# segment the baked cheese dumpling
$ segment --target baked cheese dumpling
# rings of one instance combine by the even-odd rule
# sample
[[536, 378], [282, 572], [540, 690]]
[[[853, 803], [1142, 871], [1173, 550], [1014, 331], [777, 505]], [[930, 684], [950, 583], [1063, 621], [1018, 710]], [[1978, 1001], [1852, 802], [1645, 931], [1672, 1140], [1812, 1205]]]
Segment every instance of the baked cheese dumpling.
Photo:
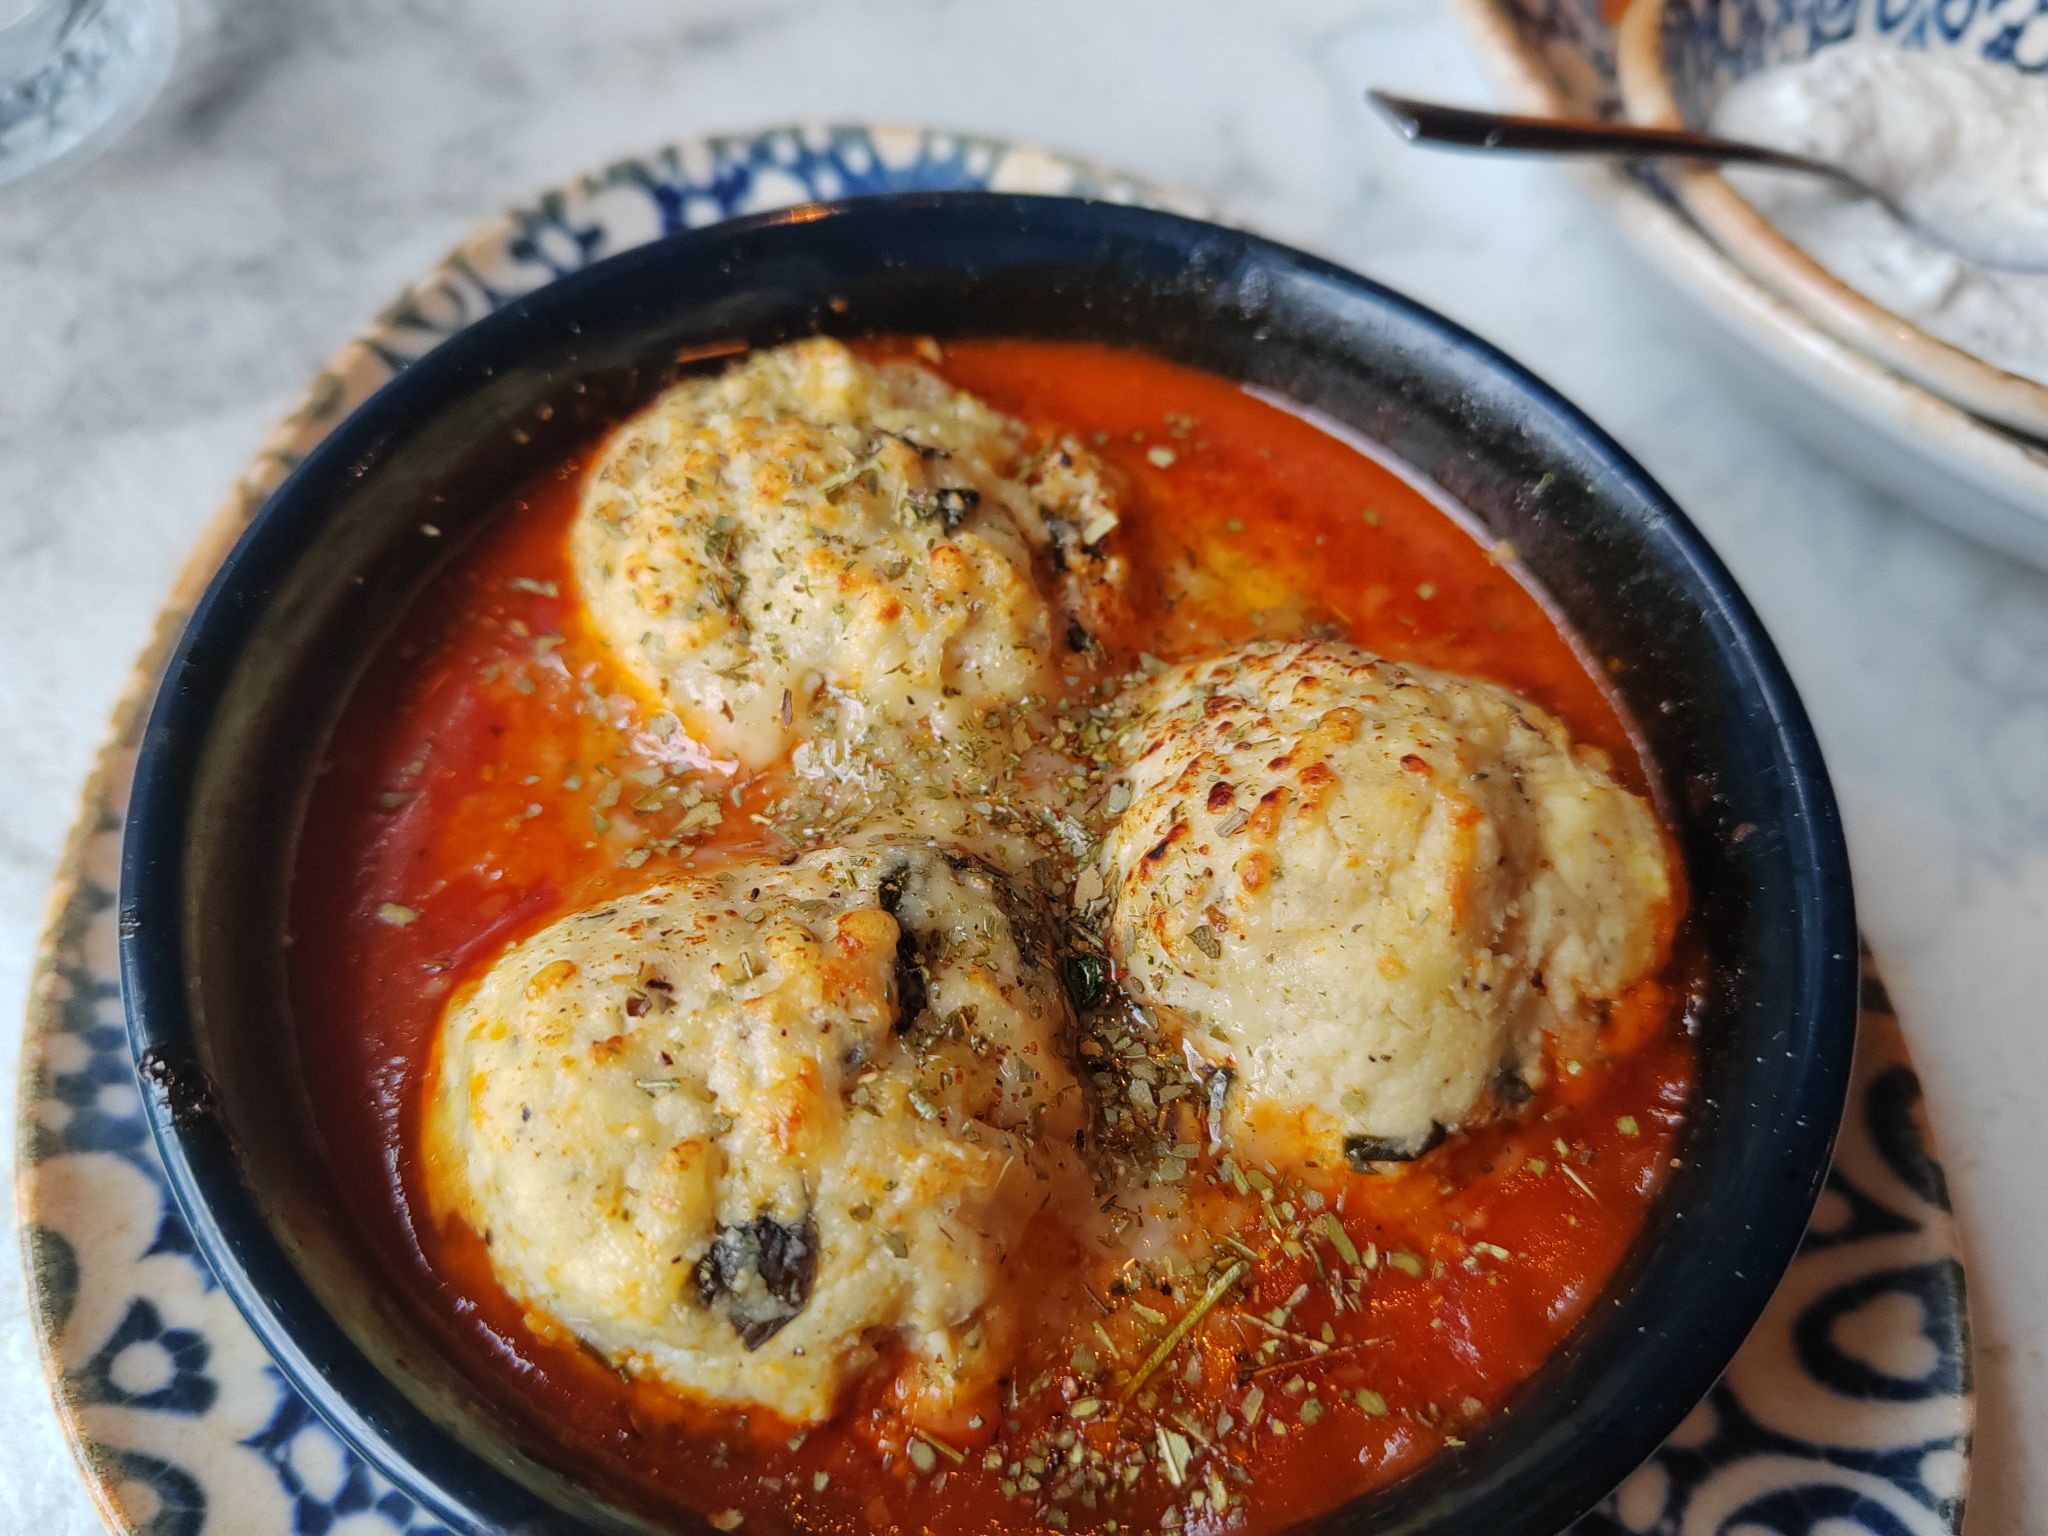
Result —
[[1115, 598], [1124, 563], [1101, 548], [1118, 517], [1097, 461], [1071, 440], [1033, 447], [1022, 426], [914, 364], [871, 365], [834, 340], [813, 339], [754, 354], [721, 374], [680, 382], [611, 435], [588, 473], [571, 536], [572, 565], [590, 620], [628, 667], [707, 747], [752, 769], [775, 761], [803, 741], [825, 738], [888, 757], [891, 740], [909, 734], [955, 744], [974, 731], [989, 711], [1046, 691]]
[[1198, 1055], [1234, 1073], [1227, 1101], [1240, 1131], [1278, 1136], [1360, 1165], [1414, 1155], [1540, 1081], [1544, 1029], [1597, 1022], [1603, 1004], [1658, 969], [1668, 944], [1675, 898], [1661, 833], [1648, 805], [1613, 782], [1601, 753], [1573, 745], [1559, 721], [1499, 686], [1388, 661], [1342, 643], [1261, 644], [1160, 670], [1136, 687], [1122, 744], [1125, 810], [1103, 844], [1112, 952], [1138, 999], [1159, 1009]]
[[904, 1345], [912, 1412], [937, 1417], [991, 1389], [1006, 1360], [1004, 1318], [987, 1312], [998, 1269], [1052, 1180], [1066, 1177], [1082, 1108], [1067, 1054], [1071, 1016], [1051, 955], [1047, 919], [982, 865], [936, 848], [880, 844], [670, 881], [563, 919], [511, 949], [445, 1013], [426, 1141], [433, 1203], [485, 1235], [498, 1277], [511, 1293], [630, 1373], [651, 1375], [702, 1401], [762, 1407], [797, 1425], [820, 1422], [889, 1340]]

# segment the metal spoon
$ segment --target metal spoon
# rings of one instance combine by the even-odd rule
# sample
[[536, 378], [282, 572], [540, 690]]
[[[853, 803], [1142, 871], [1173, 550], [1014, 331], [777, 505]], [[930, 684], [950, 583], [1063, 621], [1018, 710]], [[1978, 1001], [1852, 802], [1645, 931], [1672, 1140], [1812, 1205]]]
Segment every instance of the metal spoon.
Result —
[[2048, 251], [2021, 254], [2003, 243], [1994, 249], [1976, 249], [1950, 232], [1915, 215], [1890, 194], [1837, 165], [1762, 145], [1690, 131], [1656, 128], [1594, 120], [1553, 119], [1474, 110], [1414, 99], [1374, 89], [1367, 92], [1367, 99], [1407, 142], [1434, 146], [1557, 155], [1600, 155], [1639, 159], [1676, 158], [1727, 163], [1746, 163], [1827, 177], [1878, 203], [1898, 221], [1939, 245], [1977, 264], [2017, 272], [2048, 272]]

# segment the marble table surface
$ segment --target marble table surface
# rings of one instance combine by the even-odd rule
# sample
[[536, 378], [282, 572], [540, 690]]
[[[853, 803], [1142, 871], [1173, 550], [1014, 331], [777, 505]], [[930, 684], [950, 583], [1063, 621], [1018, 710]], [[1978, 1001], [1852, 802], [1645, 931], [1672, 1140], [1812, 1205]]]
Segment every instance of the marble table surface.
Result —
[[[2048, 1051], [2048, 580], [1958, 540], [1839, 471], [1750, 405], [1569, 179], [1550, 168], [1403, 152], [1358, 104], [1367, 82], [1477, 99], [1487, 88], [1441, 0], [1040, 0], [1002, 5], [955, 0], [609, 0], [601, 7], [522, 0], [184, 0], [185, 43], [168, 92], [129, 139], [74, 177], [0, 205], [0, 1021], [18, 1019], [47, 879], [105, 718], [184, 550], [267, 427], [328, 352], [471, 225], [541, 186], [673, 137], [801, 118], [917, 120], [1048, 143], [1187, 189], [1282, 237], [1335, 256], [1471, 324], [1546, 375], [1633, 450], [1704, 528], [1757, 602], [1815, 716], [1846, 812], [1863, 918], [1909, 1032], [1968, 1241], [1981, 1427], [1969, 1528], [1985, 1536], [2041, 1531], [2048, 1492], [2048, 1188], [2039, 1133]], [[0, 1260], [0, 1526], [66, 1536], [99, 1528], [44, 1396], [16, 1266]], [[0, 1094], [12, 1108], [16, 1051], [0, 1022]]]

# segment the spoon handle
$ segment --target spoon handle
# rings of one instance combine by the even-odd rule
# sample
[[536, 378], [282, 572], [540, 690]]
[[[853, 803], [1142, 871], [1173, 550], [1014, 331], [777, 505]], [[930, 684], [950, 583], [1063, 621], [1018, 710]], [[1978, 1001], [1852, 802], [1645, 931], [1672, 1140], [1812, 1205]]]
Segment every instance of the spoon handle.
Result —
[[1367, 99], [1409, 143], [1544, 154], [1617, 156], [1641, 158], [1670, 157], [1754, 163], [1837, 176], [1836, 168], [1771, 148], [1684, 130], [1661, 129], [1603, 122], [1530, 117], [1461, 108], [1370, 90]]

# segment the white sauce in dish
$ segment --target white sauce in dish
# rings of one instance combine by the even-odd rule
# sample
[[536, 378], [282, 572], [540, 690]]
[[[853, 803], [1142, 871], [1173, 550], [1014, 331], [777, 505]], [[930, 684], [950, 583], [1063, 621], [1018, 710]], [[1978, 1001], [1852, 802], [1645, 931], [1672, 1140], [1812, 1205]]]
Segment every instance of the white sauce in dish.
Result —
[[[1971, 252], [2016, 263], [2048, 267], [2048, 79], [2030, 77], [1956, 53], [1851, 43], [1749, 77], [1732, 87], [1713, 111], [1711, 129], [1841, 165]], [[1772, 223], [1841, 281], [1940, 339], [2011, 372], [2048, 384], [2048, 272], [2007, 271], [1973, 261], [1898, 222], [1883, 206], [1821, 178], [1750, 170], [1730, 172], [1730, 180]]]

